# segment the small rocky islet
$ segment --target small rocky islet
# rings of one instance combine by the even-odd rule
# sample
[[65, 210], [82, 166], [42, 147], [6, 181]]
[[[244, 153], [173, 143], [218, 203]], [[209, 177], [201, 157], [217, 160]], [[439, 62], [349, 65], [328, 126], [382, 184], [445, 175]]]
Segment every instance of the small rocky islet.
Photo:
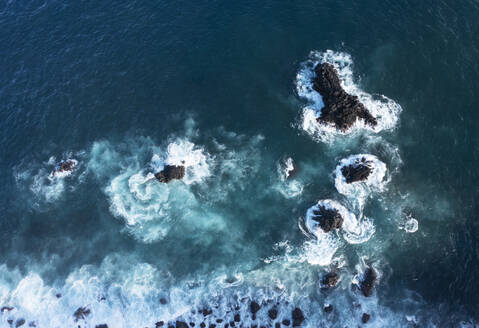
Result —
[[377, 120], [359, 100], [357, 96], [348, 94], [342, 87], [340, 79], [336, 70], [333, 65], [326, 63], [318, 63], [314, 69], [315, 75], [313, 82], [313, 89], [321, 95], [324, 105], [320, 115], [317, 119], [317, 123], [332, 125], [341, 132], [345, 132], [351, 128], [358, 120], [362, 120], [367, 125], [373, 127], [377, 125]]

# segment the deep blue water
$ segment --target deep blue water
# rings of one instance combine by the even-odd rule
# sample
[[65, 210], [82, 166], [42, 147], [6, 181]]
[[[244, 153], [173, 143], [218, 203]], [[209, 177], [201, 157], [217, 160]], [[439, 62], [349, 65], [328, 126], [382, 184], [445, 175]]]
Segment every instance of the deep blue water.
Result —
[[[158, 1], [0, 1], [0, 249], [0, 305], [15, 307], [0, 314], [0, 326], [10, 327], [8, 320], [33, 322], [39, 327], [92, 327], [105, 322], [111, 327], [154, 327], [155, 321], [197, 320], [190, 310], [218, 305], [214, 315], [228, 319], [227, 310], [240, 305], [245, 325], [272, 325], [265, 312], [272, 302], [279, 302], [280, 317], [290, 316], [291, 306], [301, 306], [308, 326], [358, 326], [363, 311], [373, 314], [368, 326], [390, 327], [454, 327], [478, 325], [479, 284], [478, 163], [479, 159], [479, 4], [476, 0], [440, 1], [313, 1], [176, 2]], [[297, 91], [297, 76], [313, 51], [321, 54], [330, 49], [337, 57], [344, 53], [350, 55], [354, 85], [368, 94], [386, 96], [402, 108], [393, 127], [377, 132], [364, 130], [324, 142], [302, 130], [302, 110], [309, 103]], [[375, 155], [388, 166], [386, 188], [367, 194], [363, 214], [374, 222], [374, 235], [362, 244], [350, 244], [339, 235], [339, 245], [331, 261], [326, 261], [323, 248], [308, 249], [313, 238], [300, 230], [307, 209], [320, 199], [337, 199], [359, 216], [356, 199], [339, 194], [335, 187], [333, 171], [341, 159], [360, 152]], [[193, 165], [192, 172], [205, 175], [163, 186], [155, 181], [139, 182], [152, 170], [153, 156], [166, 157], [169, 143], [184, 150], [186, 142], [194, 143], [197, 157], [205, 159], [207, 168]], [[367, 262], [381, 273], [374, 295], [368, 299], [351, 290], [351, 282]], [[297, 184], [303, 191], [292, 195], [289, 182], [282, 182], [276, 166], [288, 156], [298, 165]], [[66, 178], [47, 179], [56, 162], [69, 158], [78, 159], [78, 167]], [[321, 275], [338, 265], [342, 279], [338, 287], [325, 293], [318, 288]], [[418, 231], [408, 233], [401, 228], [407, 211], [418, 221]], [[260, 301], [262, 308], [255, 323], [248, 321], [250, 299]], [[84, 321], [74, 322], [73, 311], [87, 305], [91, 311]], [[330, 302], [336, 309], [329, 315], [321, 307]]]

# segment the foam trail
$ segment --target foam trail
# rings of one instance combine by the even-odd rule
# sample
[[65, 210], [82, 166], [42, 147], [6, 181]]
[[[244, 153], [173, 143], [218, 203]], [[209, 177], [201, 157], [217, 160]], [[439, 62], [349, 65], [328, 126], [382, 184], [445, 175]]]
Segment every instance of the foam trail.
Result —
[[280, 180], [280, 182], [274, 186], [284, 197], [289, 198], [293, 198], [298, 196], [302, 194], [304, 187], [303, 183], [298, 180], [293, 178], [296, 173], [296, 168], [292, 158], [288, 157], [282, 161], [278, 163], [277, 169]]
[[[324, 142], [332, 142], [336, 136], [355, 133], [361, 130], [368, 130], [376, 133], [385, 130], [393, 129], [396, 125], [402, 110], [401, 106], [392, 100], [382, 95], [372, 95], [361, 90], [359, 86], [354, 82], [352, 69], [353, 63], [351, 56], [349, 54], [328, 50], [324, 52], [312, 51], [307, 61], [303, 63], [296, 77], [296, 90], [299, 96], [305, 99], [309, 103], [302, 110], [300, 127], [307, 133], [312, 136], [314, 140]], [[331, 125], [321, 124], [316, 121], [321, 116], [321, 110], [324, 105], [320, 94], [313, 89], [313, 79], [315, 75], [314, 68], [318, 63], [323, 63], [326, 62], [333, 65], [337, 71], [343, 88], [348, 93], [358, 97], [360, 101], [377, 120], [378, 124], [373, 127], [367, 125], [361, 120], [357, 121], [354, 126], [345, 132], [339, 131]]]

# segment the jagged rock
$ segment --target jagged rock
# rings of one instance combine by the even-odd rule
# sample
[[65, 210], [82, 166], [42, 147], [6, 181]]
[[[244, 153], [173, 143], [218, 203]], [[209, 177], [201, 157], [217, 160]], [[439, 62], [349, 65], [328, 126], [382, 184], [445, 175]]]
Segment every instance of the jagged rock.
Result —
[[194, 327], [195, 325], [195, 323], [193, 322], [191, 322], [189, 323], [191, 327]]
[[330, 304], [327, 305], [323, 308], [324, 312], [329, 313], [333, 311], [333, 306]]
[[73, 316], [75, 317], [75, 321], [77, 321], [81, 319], [85, 319], [90, 313], [90, 309], [89, 309], [86, 307], [80, 307], [74, 312]]
[[324, 232], [329, 232], [335, 229], [340, 229], [343, 223], [343, 219], [339, 212], [335, 209], [331, 209], [320, 205], [317, 210], [314, 210], [312, 219], [320, 224], [319, 225]]
[[315, 68], [315, 76], [313, 80], [313, 89], [320, 93], [323, 100], [324, 106], [321, 110], [321, 115], [317, 120], [321, 123], [333, 124], [338, 130], [345, 131], [351, 127], [358, 119], [362, 119], [367, 124], [371, 126], [377, 125], [377, 120], [355, 96], [349, 94], [343, 89], [336, 69], [330, 63], [320, 63]]
[[343, 166], [341, 169], [342, 174], [348, 184], [354, 182], [366, 180], [372, 171], [371, 161], [366, 160], [363, 156], [361, 159], [357, 159], [354, 163], [350, 164], [351, 165]]
[[269, 310], [268, 311], [268, 315], [270, 319], [275, 320], [277, 317], [278, 313], [277, 309], [273, 308]]
[[185, 173], [185, 167], [183, 166], [169, 165], [165, 165], [162, 171], [159, 172], [155, 174], [155, 176], [160, 182], [167, 183], [174, 179], [181, 179], [184, 177]]
[[295, 308], [292, 312], [293, 323], [293, 327], [299, 326], [303, 322], [305, 318], [304, 317], [301, 309], [299, 308]]
[[371, 267], [368, 267], [365, 272], [362, 280], [360, 283], [360, 289], [362, 292], [364, 296], [369, 297], [373, 292], [375, 283], [377, 279], [377, 274], [375, 270]]
[[324, 287], [329, 288], [336, 286], [339, 280], [339, 275], [335, 272], [330, 272], [323, 276], [321, 283]]
[[362, 323], [366, 324], [370, 319], [370, 314], [364, 313], [363, 312], [362, 319]]
[[260, 310], [260, 306], [257, 302], [253, 301], [252, 301], [250, 305], [250, 308], [251, 312], [253, 315]]

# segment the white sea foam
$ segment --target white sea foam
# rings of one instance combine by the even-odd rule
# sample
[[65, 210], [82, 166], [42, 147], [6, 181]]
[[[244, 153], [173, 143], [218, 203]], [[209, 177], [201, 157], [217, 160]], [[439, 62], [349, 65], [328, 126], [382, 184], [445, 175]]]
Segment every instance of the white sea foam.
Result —
[[[328, 142], [332, 142], [337, 135], [342, 135], [354, 133], [360, 130], [365, 129], [375, 132], [391, 129], [396, 126], [401, 110], [401, 106], [392, 100], [382, 95], [372, 95], [361, 90], [359, 86], [354, 82], [352, 69], [353, 61], [349, 54], [328, 50], [324, 52], [311, 51], [309, 59], [301, 65], [301, 68], [296, 77], [296, 89], [299, 96], [307, 100], [308, 104], [303, 108], [300, 127], [317, 141]], [[325, 62], [331, 64], [335, 67], [341, 80], [341, 85], [347, 93], [357, 96], [359, 100], [377, 120], [378, 124], [373, 127], [367, 125], [361, 120], [356, 122], [354, 126], [345, 132], [338, 131], [334, 126], [317, 123], [317, 119], [321, 114], [321, 110], [324, 105], [320, 94], [313, 89], [314, 67], [319, 63]]]
[[295, 165], [291, 157], [288, 157], [278, 163], [277, 168], [279, 178], [280, 182], [275, 185], [275, 189], [277, 189], [283, 196], [287, 198], [291, 198], [296, 197], [302, 194], [304, 187], [303, 183], [297, 179], [293, 178], [290, 174], [294, 174], [295, 169]]
[[[375, 156], [367, 154], [360, 154], [356, 155], [353, 155], [341, 160], [335, 170], [335, 186], [339, 193], [340, 193], [351, 199], [356, 200], [359, 204], [361, 210], [365, 200], [372, 191], [377, 192], [383, 191], [388, 181], [385, 177], [387, 169], [385, 164]], [[351, 165], [361, 162], [363, 158], [365, 159], [372, 171], [364, 181], [359, 181], [350, 183], [346, 183], [346, 179], [342, 173], [342, 168]]]

